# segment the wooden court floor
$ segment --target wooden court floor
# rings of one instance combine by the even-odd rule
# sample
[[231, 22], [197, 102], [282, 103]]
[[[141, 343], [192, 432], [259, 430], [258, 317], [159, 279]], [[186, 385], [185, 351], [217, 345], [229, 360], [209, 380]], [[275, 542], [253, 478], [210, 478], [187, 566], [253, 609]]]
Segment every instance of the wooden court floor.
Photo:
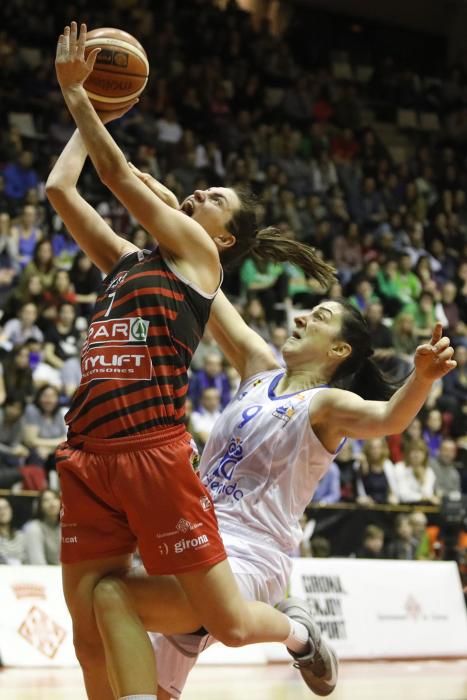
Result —
[[[332, 696], [332, 700], [467, 700], [467, 660], [452, 661], [341, 663], [339, 684]], [[307, 689], [292, 666], [284, 664], [265, 666], [203, 666], [194, 668], [182, 700], [303, 700], [315, 697]], [[80, 673], [77, 669], [50, 670], [24, 669], [7, 669], [0, 672], [0, 700], [86, 700]]]

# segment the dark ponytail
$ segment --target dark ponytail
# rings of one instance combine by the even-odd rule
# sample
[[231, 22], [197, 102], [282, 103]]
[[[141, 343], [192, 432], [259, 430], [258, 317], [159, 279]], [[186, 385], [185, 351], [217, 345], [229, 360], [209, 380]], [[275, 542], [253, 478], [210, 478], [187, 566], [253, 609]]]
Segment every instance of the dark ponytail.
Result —
[[223, 267], [228, 268], [237, 265], [246, 257], [250, 256], [260, 263], [267, 261], [284, 262], [291, 262], [303, 269], [306, 274], [315, 279], [324, 287], [328, 288], [335, 280], [336, 269], [323, 261], [317, 251], [313, 248], [300, 242], [284, 237], [277, 228], [270, 227], [257, 231], [257, 224], [256, 209], [258, 202], [252, 194], [242, 189], [234, 189], [241, 202], [240, 210], [236, 211], [231, 220], [227, 225], [227, 229], [236, 237], [235, 245], [223, 251], [221, 257]]
[[371, 335], [366, 321], [359, 311], [344, 298], [337, 301], [343, 307], [343, 318], [340, 336], [342, 340], [348, 342], [352, 349], [350, 356], [340, 364], [331, 382], [332, 386], [352, 391], [364, 399], [385, 401], [389, 399], [400, 384], [393, 381], [383, 372], [378, 365], [371, 347]]

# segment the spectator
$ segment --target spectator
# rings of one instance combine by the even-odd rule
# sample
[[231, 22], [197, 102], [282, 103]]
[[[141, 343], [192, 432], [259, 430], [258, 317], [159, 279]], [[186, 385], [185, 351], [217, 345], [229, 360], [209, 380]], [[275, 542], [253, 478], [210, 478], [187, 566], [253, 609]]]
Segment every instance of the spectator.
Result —
[[26, 563], [26, 552], [25, 537], [24, 533], [15, 529], [12, 524], [13, 520], [13, 510], [11, 504], [6, 498], [0, 497], [0, 564], [17, 565]]
[[360, 469], [360, 462], [358, 457], [354, 453], [353, 441], [347, 440], [335, 457], [335, 462], [339, 468], [340, 476], [340, 500], [344, 502], [354, 502], [357, 497], [357, 475]]
[[406, 310], [413, 315], [415, 322], [415, 330], [420, 342], [431, 338], [432, 331], [434, 324], [438, 321], [447, 326], [447, 322], [442, 312], [441, 305], [435, 303], [434, 297], [432, 293], [427, 291], [423, 291], [417, 301], [407, 305]]
[[43, 235], [42, 231], [36, 222], [37, 211], [36, 207], [32, 205], [24, 205], [19, 221], [13, 225], [11, 231], [14, 241], [15, 248], [17, 251], [17, 262], [22, 270], [32, 261], [37, 246]]
[[444, 314], [447, 317], [448, 325], [446, 330], [449, 335], [453, 337], [457, 334], [458, 330], [463, 331], [458, 327], [461, 320], [460, 311], [456, 301], [457, 293], [457, 287], [453, 282], [449, 281], [443, 284], [441, 296], [441, 303]]
[[25, 544], [27, 556], [27, 563], [33, 565], [59, 565], [60, 539], [60, 526], [59, 522], [60, 504], [60, 498], [58, 493], [51, 489], [45, 489], [40, 493], [36, 502], [36, 518], [27, 522], [24, 527]]
[[89, 257], [84, 253], [80, 251], [74, 258], [70, 272], [70, 281], [72, 284], [76, 295], [77, 311], [78, 315], [88, 318], [97, 297], [97, 292], [102, 281], [102, 276], [99, 270], [93, 264]]
[[220, 397], [221, 407], [224, 408], [230, 400], [230, 387], [228, 379], [222, 367], [222, 357], [217, 353], [210, 353], [205, 356], [203, 368], [193, 373], [190, 382], [189, 394], [194, 406], [195, 410], [199, 409], [202, 395], [205, 389], [212, 388], [217, 389]]
[[285, 293], [287, 281], [283, 275], [284, 269], [282, 263], [256, 261], [251, 258], [247, 258], [243, 263], [240, 270], [240, 278], [242, 285], [243, 292], [248, 298], [255, 297], [259, 299], [263, 305], [268, 317], [273, 316], [274, 305], [278, 302], [282, 301], [286, 294]]
[[374, 438], [365, 442], [360, 459], [361, 463], [361, 470], [360, 477], [358, 481], [358, 502], [366, 504], [379, 503], [397, 503], [397, 490], [394, 472], [394, 466], [389, 457], [389, 451], [385, 440], [380, 438]]
[[435, 475], [428, 463], [428, 450], [423, 440], [414, 440], [404, 450], [404, 461], [398, 462], [395, 466], [395, 486], [398, 498], [401, 503], [412, 503], [425, 502], [435, 504], [439, 504], [439, 499], [435, 493]]
[[71, 305], [74, 310], [76, 303], [76, 295], [72, 286], [69, 272], [63, 269], [55, 270], [51, 287], [44, 292], [44, 299], [47, 305], [45, 310], [42, 315], [48, 321], [56, 319], [60, 309], [64, 304]]
[[36, 323], [38, 316], [38, 311], [35, 303], [26, 303], [19, 310], [19, 318], [14, 318], [7, 321], [3, 329], [2, 338], [2, 343], [5, 348], [9, 350], [20, 345], [24, 344], [27, 340], [32, 339], [42, 342], [44, 337], [42, 332], [39, 328]]
[[46, 332], [45, 337], [44, 356], [44, 360], [56, 369], [61, 370], [66, 360], [74, 357], [78, 357], [80, 340], [80, 333], [76, 326], [76, 314], [74, 305], [66, 301], [61, 303], [58, 307], [57, 317]]
[[360, 278], [356, 283], [355, 293], [350, 296], [350, 302], [364, 315], [365, 315], [370, 305], [379, 301], [379, 300], [374, 291], [373, 286], [369, 280], [365, 278]]
[[15, 202], [19, 202], [24, 199], [29, 189], [37, 187], [38, 183], [38, 176], [33, 166], [33, 154], [29, 151], [24, 150], [20, 152], [15, 162], [7, 163], [2, 172], [5, 183], [5, 195]]
[[2, 361], [0, 374], [3, 379], [6, 395], [15, 397], [22, 402], [27, 402], [33, 399], [34, 393], [34, 387], [32, 371], [30, 364], [30, 352], [29, 348], [26, 344], [16, 348], [15, 353], [8, 354]]
[[243, 313], [243, 317], [248, 326], [260, 335], [266, 342], [270, 342], [271, 336], [269, 324], [266, 315], [265, 308], [259, 299], [253, 297], [247, 304]]
[[384, 530], [376, 525], [370, 524], [365, 529], [361, 546], [359, 548], [356, 553], [356, 558], [375, 559], [379, 559], [384, 558], [384, 536], [385, 538]]
[[0, 409], [0, 488], [11, 488], [16, 484], [22, 481], [21, 467], [29, 454], [29, 449], [23, 444], [24, 422], [23, 416], [24, 408], [24, 402], [14, 396], [9, 396], [5, 403]]
[[37, 391], [34, 403], [27, 405], [25, 414], [24, 442], [31, 451], [31, 461], [37, 464], [42, 465], [50, 472], [54, 467], [54, 453], [57, 446], [66, 439], [66, 427], [64, 419], [64, 412], [59, 403], [59, 393], [55, 387], [48, 385], [44, 385]]
[[335, 462], [332, 462], [328, 470], [319, 482], [313, 495], [312, 502], [327, 504], [332, 503], [337, 503], [340, 499], [340, 472], [339, 468]]
[[412, 314], [407, 311], [400, 312], [394, 321], [392, 330], [393, 340], [393, 345], [394, 349], [399, 356], [406, 361], [411, 362], [417, 346], [419, 342], [415, 327], [415, 320]]
[[27, 303], [32, 303], [36, 305], [39, 319], [45, 306], [44, 292], [40, 275], [31, 275], [25, 285], [17, 286], [8, 297], [5, 304], [3, 320], [6, 321], [18, 316], [22, 306]]
[[454, 417], [452, 429], [454, 435], [462, 435], [467, 434], [467, 346], [457, 345], [455, 352], [455, 358], [457, 362], [457, 367], [447, 376], [443, 380], [443, 386], [444, 396], [448, 397], [450, 409]]
[[393, 340], [391, 330], [383, 321], [383, 307], [380, 301], [375, 301], [370, 303], [367, 307], [365, 316], [369, 327], [372, 339], [372, 346], [376, 349], [387, 349], [393, 347]]
[[412, 528], [413, 537], [416, 542], [416, 551], [415, 558], [418, 560], [425, 560], [431, 558], [431, 550], [429, 538], [427, 530], [427, 517], [423, 511], [416, 510], [409, 514], [409, 522]]
[[457, 450], [456, 442], [450, 438], [444, 438], [441, 443], [438, 454], [430, 462], [436, 478], [436, 494], [441, 498], [452, 493], [461, 493], [461, 480], [456, 460]]
[[325, 537], [318, 536], [316, 537], [312, 537], [310, 541], [310, 556], [314, 558], [329, 558], [331, 555], [331, 542]]
[[214, 339], [208, 328], [205, 328], [204, 334], [192, 358], [191, 367], [192, 372], [196, 372], [204, 367], [206, 356], [208, 355], [217, 354], [222, 364], [223, 357], [218, 345]]
[[388, 544], [387, 551], [387, 556], [389, 559], [412, 560], [416, 559], [417, 547], [417, 543], [413, 535], [412, 527], [408, 516], [403, 514], [398, 514], [395, 520], [395, 535], [392, 541]]
[[56, 271], [54, 255], [52, 245], [49, 240], [39, 240], [35, 246], [31, 260], [26, 266], [22, 275], [22, 285], [25, 287], [30, 276], [35, 275], [39, 276], [44, 290], [49, 289], [52, 285]]
[[199, 437], [201, 449], [203, 448], [207, 441], [215, 423], [221, 414], [220, 393], [216, 387], [206, 388], [202, 391], [200, 399], [199, 409], [193, 412], [191, 418], [191, 424], [195, 433]]
[[441, 412], [436, 409], [431, 409], [428, 413], [425, 420], [422, 435], [429, 452], [429, 457], [436, 458], [439, 452], [443, 437], [443, 418]]
[[341, 280], [344, 285], [348, 283], [352, 277], [362, 269], [363, 263], [363, 254], [361, 242], [361, 236], [358, 224], [352, 221], [348, 225], [346, 235], [340, 235], [335, 238], [332, 246], [333, 258]]

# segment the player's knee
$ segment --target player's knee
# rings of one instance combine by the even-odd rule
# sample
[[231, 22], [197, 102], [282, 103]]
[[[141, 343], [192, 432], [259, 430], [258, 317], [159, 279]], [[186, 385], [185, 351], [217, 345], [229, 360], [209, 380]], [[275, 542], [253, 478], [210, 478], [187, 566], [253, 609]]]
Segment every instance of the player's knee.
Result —
[[214, 635], [220, 642], [229, 647], [239, 647], [248, 643], [248, 636], [245, 628], [240, 625], [237, 624], [233, 625], [227, 626]]
[[92, 630], [92, 635], [83, 630], [82, 632], [74, 632], [73, 641], [76, 656], [81, 667], [85, 671], [89, 669], [91, 670], [96, 668], [100, 661], [105, 662], [105, 656], [103, 647], [100, 642], [90, 641], [95, 635], [95, 630]]
[[116, 610], [120, 608], [124, 605], [124, 593], [122, 589], [121, 581], [115, 578], [106, 577], [100, 580], [94, 588], [93, 599], [94, 610], [96, 614], [101, 614], [107, 612]]

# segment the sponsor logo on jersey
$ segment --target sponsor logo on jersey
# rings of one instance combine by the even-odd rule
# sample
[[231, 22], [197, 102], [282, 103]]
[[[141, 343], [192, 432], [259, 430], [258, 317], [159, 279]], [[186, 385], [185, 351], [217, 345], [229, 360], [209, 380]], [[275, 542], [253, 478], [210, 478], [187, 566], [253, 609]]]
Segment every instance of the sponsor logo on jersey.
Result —
[[146, 342], [148, 334], [149, 322], [139, 317], [129, 318], [109, 319], [93, 322], [89, 327], [87, 339], [87, 345], [121, 342]]
[[121, 273], [110, 282], [106, 289], [106, 293], [108, 293], [114, 290], [124, 282], [128, 274], [128, 271], [126, 271]]
[[93, 380], [110, 379], [117, 379], [123, 381], [149, 381], [152, 373], [152, 364], [147, 346], [137, 347], [127, 345], [107, 346], [89, 347], [82, 355], [81, 361], [82, 383], [86, 383]]
[[237, 395], [237, 400], [241, 400], [247, 395], [250, 390], [263, 383], [263, 379], [257, 379], [249, 386], [243, 391]]
[[290, 403], [289, 405], [285, 405], [277, 407], [273, 412], [272, 415], [281, 420], [284, 424], [283, 428], [292, 418], [296, 411], [294, 407]]
[[243, 457], [242, 439], [233, 437], [230, 441], [227, 450], [214, 471], [205, 477], [205, 483], [216, 496], [223, 495], [238, 501], [243, 498], [244, 492], [238, 487], [238, 483], [232, 479], [236, 467]]
[[183, 539], [174, 544], [174, 550], [176, 554], [180, 554], [190, 549], [196, 549], [203, 548], [209, 545], [209, 538], [205, 535], [201, 535], [191, 539]]

